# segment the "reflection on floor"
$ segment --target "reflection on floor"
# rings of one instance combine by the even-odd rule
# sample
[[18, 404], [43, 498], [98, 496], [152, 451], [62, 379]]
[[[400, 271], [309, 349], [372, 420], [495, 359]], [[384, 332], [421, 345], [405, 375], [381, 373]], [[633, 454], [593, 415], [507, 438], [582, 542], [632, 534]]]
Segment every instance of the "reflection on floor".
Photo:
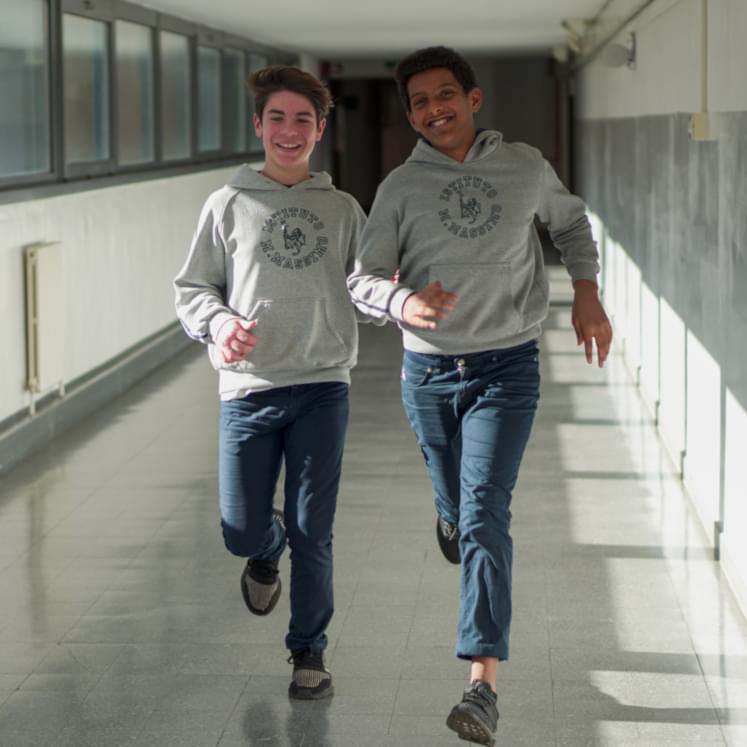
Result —
[[[459, 745], [443, 725], [466, 680], [465, 665], [452, 658], [459, 570], [445, 563], [436, 547], [429, 483], [399, 404], [399, 343], [396, 330], [365, 327], [353, 391], [353, 410], [336, 531], [336, 614], [331, 627], [328, 657], [337, 693], [327, 704], [293, 704], [285, 696], [290, 672], [283, 648], [287, 595], [268, 619], [248, 615], [237, 586], [242, 563], [224, 551], [218, 527], [215, 492], [216, 395], [213, 374], [200, 350], [193, 349], [0, 482], [0, 743], [4, 747], [214, 746], [401, 747]], [[679, 486], [618, 359], [604, 373], [585, 365], [568, 325], [568, 308], [554, 307], [543, 338], [543, 384], [541, 408], [514, 502], [515, 618], [511, 661], [501, 669], [499, 685], [499, 744], [576, 747], [587, 745], [747, 745], [747, 627], [686, 508]]]

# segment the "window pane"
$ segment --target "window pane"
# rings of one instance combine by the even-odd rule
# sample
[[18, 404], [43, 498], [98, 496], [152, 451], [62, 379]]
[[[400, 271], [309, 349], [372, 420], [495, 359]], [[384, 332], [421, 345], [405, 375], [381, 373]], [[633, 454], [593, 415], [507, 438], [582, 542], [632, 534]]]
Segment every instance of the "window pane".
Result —
[[200, 46], [198, 50], [198, 147], [200, 152], [219, 150], [221, 145], [220, 76], [220, 51], [212, 48]]
[[42, 0], [3, 0], [0, 27], [0, 145], [0, 178], [28, 174], [44, 173], [50, 171], [49, 85], [47, 50], [48, 31], [46, 2]]
[[225, 92], [223, 109], [226, 122], [226, 146], [230, 153], [242, 152], [246, 150], [247, 116], [247, 91], [245, 83], [245, 56], [242, 51], [229, 49], [224, 52], [224, 88]]
[[120, 164], [133, 164], [154, 161], [154, 56], [152, 42], [152, 30], [148, 27], [124, 21], [116, 21], [116, 67], [118, 108], [117, 112], [118, 138], [118, 159]]
[[160, 36], [161, 60], [161, 111], [163, 156], [166, 160], [189, 157], [191, 153], [191, 106], [189, 45], [187, 37], [176, 33], [161, 31]]
[[108, 28], [106, 23], [68, 14], [63, 16], [64, 100], [64, 122], [65, 158], [67, 163], [86, 162], [109, 159], [110, 155], [109, 82], [109, 59]]
[[[250, 149], [253, 151], [262, 151], [262, 144], [260, 139], [256, 137], [252, 122], [252, 118], [255, 111], [253, 97], [250, 96], [249, 100], [248, 119], [248, 125], [252, 134]], [[269, 61], [267, 56], [256, 54], [249, 54], [249, 64], [250, 74], [267, 66]]]

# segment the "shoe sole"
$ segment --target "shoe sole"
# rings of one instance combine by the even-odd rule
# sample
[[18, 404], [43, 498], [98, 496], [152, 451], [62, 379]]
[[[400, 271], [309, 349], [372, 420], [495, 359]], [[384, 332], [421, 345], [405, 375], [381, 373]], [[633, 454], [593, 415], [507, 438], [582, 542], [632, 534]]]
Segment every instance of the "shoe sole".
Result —
[[458, 566], [461, 562], [460, 552], [458, 542], [456, 544], [456, 548], [453, 547], [440, 532], [438, 519], [437, 517], [436, 528], [436, 534], [440, 550], [447, 561]]
[[334, 694], [334, 688], [332, 684], [320, 690], [309, 688], [299, 688], [292, 682], [289, 687], [288, 695], [291, 699], [302, 700], [319, 700], [330, 697]]
[[241, 581], [241, 586], [242, 596], [249, 611], [258, 616], [265, 616], [271, 613], [275, 607], [279, 599], [282, 587], [280, 579], [279, 577], [277, 581], [277, 587], [266, 608], [262, 610], [253, 606], [249, 594], [244, 574], [242, 574]]
[[491, 732], [484, 724], [473, 717], [455, 708], [449, 715], [446, 723], [447, 727], [456, 732], [460, 739], [489, 747], [493, 747], [495, 740]]

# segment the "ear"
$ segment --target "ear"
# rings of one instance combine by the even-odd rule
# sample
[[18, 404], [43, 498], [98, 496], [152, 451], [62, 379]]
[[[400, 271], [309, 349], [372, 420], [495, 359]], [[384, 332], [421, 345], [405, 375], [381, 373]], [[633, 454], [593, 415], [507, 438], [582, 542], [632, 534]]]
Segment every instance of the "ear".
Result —
[[413, 129], [417, 131], [413, 115], [412, 110], [408, 110], [406, 114], [408, 122], [412, 128]]
[[256, 135], [260, 138], [262, 137], [262, 128], [261, 121], [258, 115], [255, 112], [253, 115], [253, 122]]
[[468, 94], [468, 99], [470, 104], [470, 108], [473, 113], [477, 113], [481, 109], [483, 97], [481, 89], [474, 87]]
[[319, 142], [321, 139], [327, 123], [327, 118], [322, 118], [319, 122], [318, 129], [316, 137], [316, 142]]

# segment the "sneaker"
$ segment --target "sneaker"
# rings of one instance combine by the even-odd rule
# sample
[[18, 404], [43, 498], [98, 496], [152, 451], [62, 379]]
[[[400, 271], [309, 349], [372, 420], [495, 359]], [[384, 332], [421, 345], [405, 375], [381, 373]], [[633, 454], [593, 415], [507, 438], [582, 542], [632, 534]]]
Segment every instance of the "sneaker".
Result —
[[[275, 608], [281, 592], [281, 583], [278, 570], [278, 559], [270, 561], [248, 559], [241, 577], [241, 590], [246, 605], [253, 614], [263, 616], [268, 614]], [[283, 513], [277, 509], [273, 511], [275, 520], [284, 528]]]
[[455, 731], [461, 739], [490, 747], [495, 744], [494, 734], [496, 730], [499, 716], [496, 705], [497, 697], [488, 684], [479, 680], [474, 680], [464, 692], [462, 701], [453, 707], [447, 719], [447, 727]]
[[315, 649], [308, 648], [291, 652], [288, 662], [293, 664], [293, 671], [292, 680], [289, 687], [289, 697], [296, 699], [310, 700], [326, 698], [333, 695], [332, 677], [329, 671], [324, 665], [323, 652]]
[[439, 515], [437, 519], [436, 532], [438, 543], [443, 555], [451, 563], [459, 565], [461, 560], [459, 544], [460, 536], [458, 527], [450, 523]]

